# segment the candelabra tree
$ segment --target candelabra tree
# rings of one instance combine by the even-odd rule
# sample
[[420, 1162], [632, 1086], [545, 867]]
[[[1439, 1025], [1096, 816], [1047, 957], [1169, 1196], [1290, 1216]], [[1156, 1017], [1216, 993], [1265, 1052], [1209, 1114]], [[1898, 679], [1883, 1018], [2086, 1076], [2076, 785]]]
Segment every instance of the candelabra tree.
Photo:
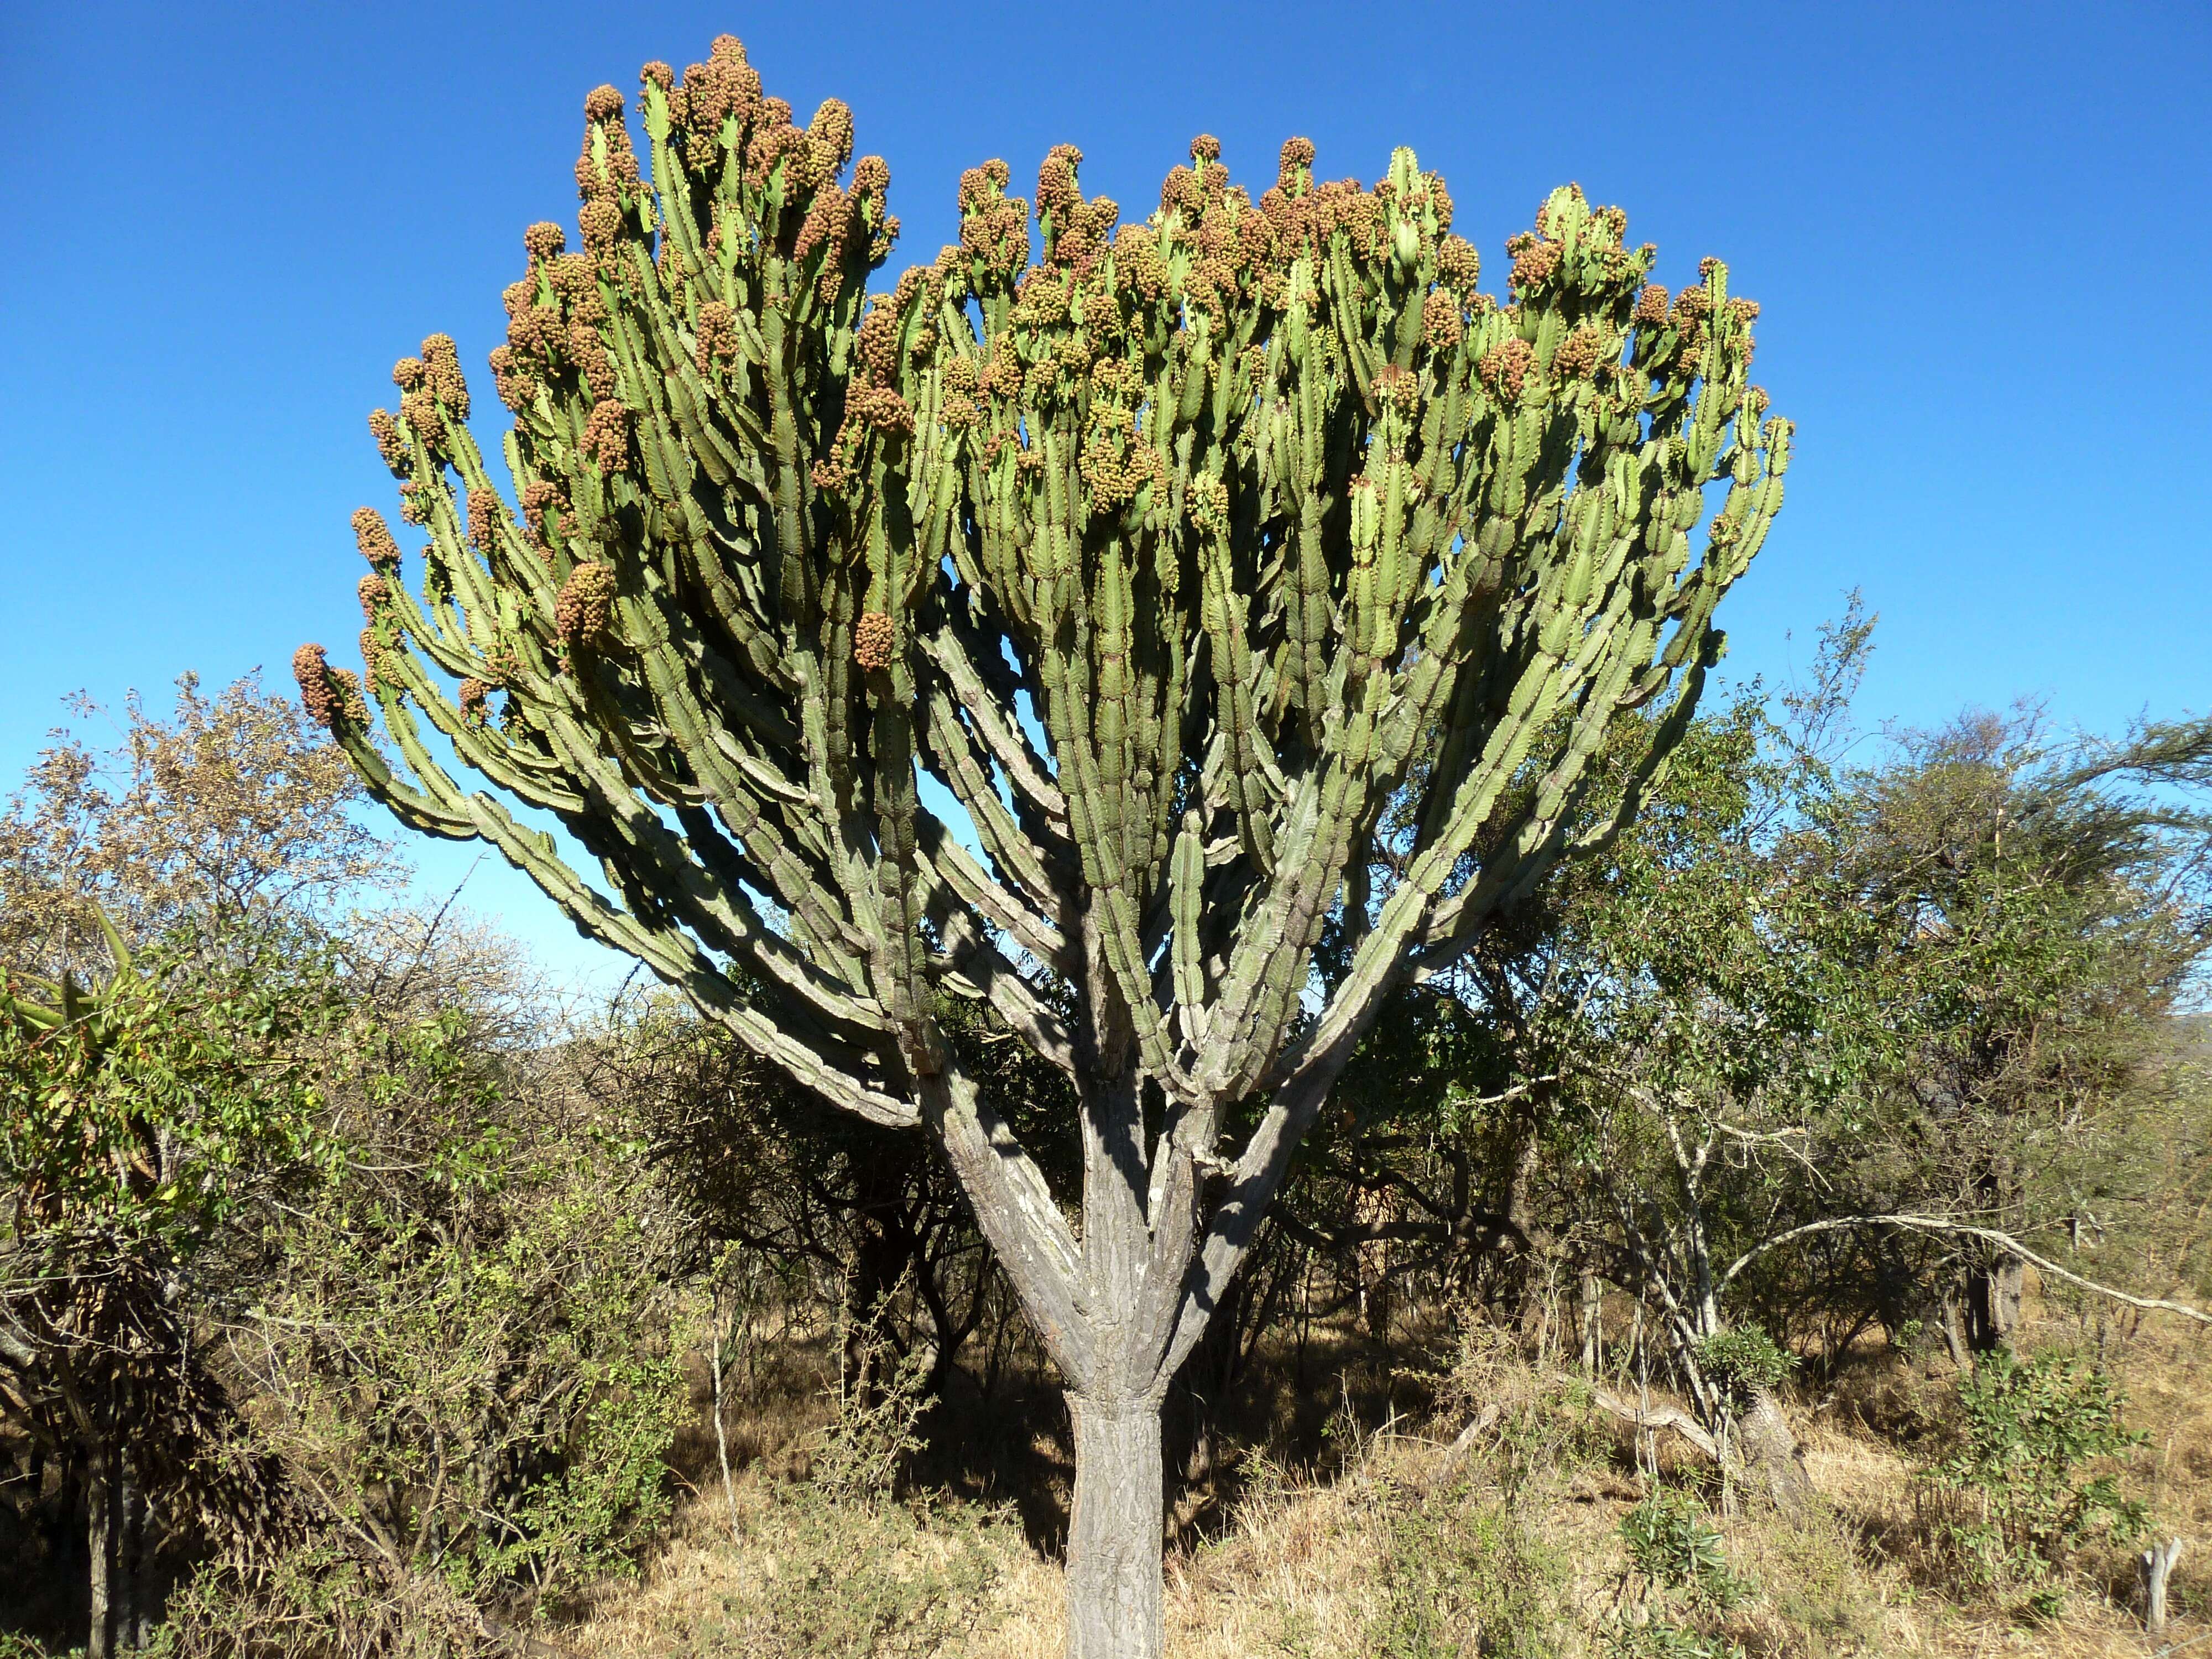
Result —
[[[1443, 181], [1401, 149], [1374, 186], [1316, 181], [1310, 143], [1285, 143], [1276, 182], [1255, 203], [1201, 137], [1141, 224], [1080, 190], [1073, 147], [1044, 159], [1031, 211], [994, 161], [961, 179], [959, 242], [869, 296], [896, 234], [881, 158], [851, 160], [852, 114], [833, 99], [801, 128], [726, 36], [682, 76], [644, 66], [640, 157], [617, 89], [592, 92], [577, 174], [582, 251], [538, 224], [492, 368], [512, 422], [502, 495], [467, 425], [469, 395], [447, 336], [398, 363], [399, 409], [370, 422], [423, 546], [416, 590], [386, 521], [361, 510], [363, 678], [301, 649], [300, 686], [380, 800], [420, 830], [493, 842], [591, 935], [635, 956], [835, 1106], [935, 1134], [1068, 1389], [1078, 1462], [1068, 1566], [1073, 1655], [1155, 1655], [1161, 1642], [1159, 1404], [1381, 999], [1462, 953], [1499, 909], [1636, 810], [1636, 785], [1595, 811], [1587, 762], [1625, 711], [1647, 709], [1632, 779], [1660, 769], [1721, 646], [1711, 617], [1779, 507], [1790, 431], [1747, 381], [1753, 315], [1714, 260], [1678, 295], [1649, 281], [1654, 250], [1623, 247], [1624, 216], [1562, 188], [1509, 247], [1510, 304], [1484, 296]], [[1068, 1077], [1082, 1151], [1080, 1193], [1057, 1194], [966, 1073], [940, 1023], [953, 999], [983, 1004]], [[605, 876], [589, 883], [520, 808], [550, 816]], [[1316, 974], [1316, 944], [1337, 926], [1341, 971]]]

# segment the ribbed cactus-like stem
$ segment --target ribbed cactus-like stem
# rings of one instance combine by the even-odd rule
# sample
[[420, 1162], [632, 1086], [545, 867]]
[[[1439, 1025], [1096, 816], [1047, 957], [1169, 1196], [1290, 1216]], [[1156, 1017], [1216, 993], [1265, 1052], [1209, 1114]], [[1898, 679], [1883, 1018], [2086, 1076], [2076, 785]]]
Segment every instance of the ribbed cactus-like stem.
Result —
[[[611, 88], [586, 100], [578, 252], [555, 226], [532, 227], [494, 373], [507, 408], [511, 507], [477, 451], [450, 340], [435, 335], [397, 369], [400, 408], [371, 422], [423, 544], [414, 587], [385, 521], [363, 510], [367, 676], [391, 744], [373, 742], [359, 692], [303, 650], [302, 690], [394, 812], [430, 833], [493, 842], [591, 934], [635, 955], [828, 1100], [883, 1122], [932, 1125], [1090, 1422], [1158, 1400], [1219, 1297], [1303, 1133], [1382, 997], [1462, 951], [1491, 916], [1611, 824], [1592, 814], [1590, 757], [1627, 731], [1642, 781], [1662, 767], [1720, 647], [1714, 607], [1757, 552], [1780, 501], [1790, 431], [1747, 381], [1753, 316], [1716, 261], [1677, 296], [1650, 283], [1654, 251], [1623, 247], [1624, 216], [1562, 188], [1512, 243], [1508, 305], [1484, 295], [1443, 182], [1401, 149], [1376, 185], [1316, 182], [1302, 139], [1255, 203], [1201, 138], [1142, 223], [1080, 191], [1077, 151], [1054, 149], [1027, 204], [994, 161], [960, 181], [961, 240], [869, 297], [896, 233], [881, 160], [850, 161], [852, 116], [832, 100], [802, 129], [726, 36], [682, 76], [646, 66], [640, 154]], [[981, 1000], [1073, 1079], [1084, 1115], [1086, 1199], [1065, 1208], [962, 1074], [935, 1016], [947, 996]], [[549, 812], [601, 866], [605, 892], [568, 867], [516, 808]], [[1318, 986], [1314, 955], [1333, 915], [1352, 944], [1342, 974]], [[1218, 1146], [1228, 1108], [1261, 1096], [1258, 1132], [1241, 1148]], [[1077, 1631], [1078, 1652], [1152, 1652], [1158, 1638]]]

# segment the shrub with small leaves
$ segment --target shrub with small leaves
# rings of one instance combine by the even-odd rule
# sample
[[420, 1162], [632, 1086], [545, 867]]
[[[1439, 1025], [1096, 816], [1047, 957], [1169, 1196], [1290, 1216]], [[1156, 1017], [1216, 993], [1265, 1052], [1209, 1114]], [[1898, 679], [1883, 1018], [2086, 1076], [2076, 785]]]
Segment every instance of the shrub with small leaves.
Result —
[[1624, 1516], [1619, 1528], [1633, 1569], [1657, 1587], [1688, 1592], [1698, 1603], [1724, 1613], [1741, 1605], [1757, 1593], [1754, 1586], [1735, 1572], [1728, 1559], [1722, 1534], [1705, 1519], [1698, 1501], [1687, 1492], [1662, 1486], [1656, 1488]]
[[1696, 1358], [1707, 1379], [1734, 1407], [1740, 1407], [1756, 1394], [1773, 1389], [1796, 1368], [1796, 1356], [1778, 1344], [1762, 1327], [1741, 1325], [1706, 1335], [1696, 1346]]
[[2085, 1544], [2101, 1539], [2124, 1545], [2142, 1534], [2148, 1522], [2145, 1506], [2120, 1494], [2118, 1461], [2147, 1437], [2124, 1425], [2124, 1395], [2106, 1371], [2075, 1354], [2051, 1351], [2024, 1360], [2002, 1351], [1981, 1356], [1960, 1382], [1958, 1443], [1926, 1475], [1931, 1486], [1964, 1498], [1971, 1518], [1952, 1523], [1951, 1540], [1990, 1583], [2042, 1577]]

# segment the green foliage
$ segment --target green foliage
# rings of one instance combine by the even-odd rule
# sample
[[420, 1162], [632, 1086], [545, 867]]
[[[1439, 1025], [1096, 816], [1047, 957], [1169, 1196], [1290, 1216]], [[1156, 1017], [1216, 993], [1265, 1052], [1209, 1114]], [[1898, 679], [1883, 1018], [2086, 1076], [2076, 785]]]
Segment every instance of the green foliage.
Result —
[[672, 1310], [654, 1273], [656, 1222], [641, 1146], [596, 1118], [571, 1119], [559, 1103], [558, 1078], [523, 1079], [477, 1038], [463, 1011], [452, 1008], [356, 1030], [347, 1059], [362, 1115], [353, 1120], [345, 1170], [297, 1212], [278, 1242], [286, 1264], [254, 1312], [265, 1440], [344, 1506], [344, 1519], [401, 1545], [402, 1559], [473, 1596], [525, 1589], [541, 1598], [565, 1595], [598, 1574], [625, 1569], [668, 1510], [665, 1460], [683, 1403]]
[[1608, 1650], [1624, 1659], [1742, 1659], [1744, 1650], [1739, 1643], [1657, 1618], [1642, 1625], [1622, 1623], [1608, 1629], [1605, 1642]]
[[1693, 1350], [1699, 1366], [1709, 1381], [1717, 1385], [1734, 1405], [1740, 1407], [1756, 1393], [1773, 1390], [1796, 1369], [1797, 1357], [1777, 1343], [1761, 1326], [1741, 1325], [1715, 1332], [1702, 1339]]
[[1705, 1520], [1702, 1507], [1693, 1494], [1676, 1488], [1659, 1486], [1623, 1517], [1619, 1528], [1633, 1568], [1657, 1587], [1689, 1593], [1698, 1604], [1723, 1612], [1732, 1610], [1757, 1595], [1756, 1587], [1734, 1571], [1729, 1562], [1722, 1534]]
[[19, 1241], [97, 1235], [172, 1254], [192, 1250], [270, 1183], [330, 1163], [332, 1150], [319, 1131], [317, 1089], [302, 1063], [302, 1045], [333, 1019], [337, 1006], [326, 969], [296, 939], [270, 940], [246, 960], [205, 961], [181, 943], [134, 956], [112, 935], [113, 970], [89, 994], [67, 973], [56, 983], [21, 975], [0, 985], [0, 1181], [21, 1195], [9, 1218]]
[[177, 1588], [151, 1650], [153, 1659], [325, 1659], [330, 1655], [374, 1656], [374, 1659], [489, 1659], [513, 1650], [493, 1634], [479, 1609], [434, 1573], [392, 1573], [389, 1565], [326, 1539], [307, 1540], [262, 1555], [245, 1577], [205, 1571]]
[[1377, 1571], [1388, 1590], [1388, 1602], [1365, 1631], [1367, 1650], [1384, 1659], [1453, 1659], [1469, 1651], [1540, 1659], [1561, 1650], [1566, 1563], [1531, 1534], [1509, 1503], [1449, 1495], [1410, 1501], [1385, 1486], [1372, 1510], [1382, 1556]]
[[2094, 1539], [2124, 1544], [2141, 1535], [2148, 1523], [2145, 1505], [2122, 1495], [2116, 1462], [2147, 1438], [2124, 1425], [2124, 1396], [2104, 1370], [2074, 1355], [2053, 1351], [2023, 1360], [2000, 1350], [1978, 1358], [1972, 1370], [1960, 1378], [1958, 1443], [1925, 1476], [1935, 1489], [1960, 1496], [1977, 1516], [1953, 1524], [1953, 1538], [1963, 1554], [1992, 1583], [2008, 1578], [2037, 1580]]

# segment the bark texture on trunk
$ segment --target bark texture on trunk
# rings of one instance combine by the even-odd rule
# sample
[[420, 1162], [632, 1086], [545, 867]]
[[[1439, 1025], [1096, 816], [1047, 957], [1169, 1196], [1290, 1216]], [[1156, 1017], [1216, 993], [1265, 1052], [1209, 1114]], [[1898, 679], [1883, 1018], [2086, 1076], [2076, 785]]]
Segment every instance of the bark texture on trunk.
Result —
[[2184, 1540], [2178, 1537], [2142, 1552], [2138, 1561], [2144, 1589], [2146, 1634], [2159, 1636], [2165, 1632], [2167, 1621], [2167, 1592], [2169, 1576], [2183, 1553]]
[[1071, 1392], [1068, 1396], [1073, 1426], [1075, 1475], [1066, 1566], [1069, 1659], [1160, 1659], [1164, 1636], [1164, 1595], [1161, 1550], [1164, 1490], [1159, 1406], [1152, 1400], [1095, 1400]]
[[86, 1534], [89, 1556], [87, 1659], [105, 1659], [143, 1649], [150, 1638], [154, 1619], [147, 1601], [147, 1500], [131, 1449], [119, 1443], [102, 1449], [90, 1459], [87, 1491]]
[[87, 1520], [90, 1563], [87, 1659], [110, 1659], [112, 1653], [112, 1593], [118, 1532], [112, 1455], [102, 1452], [93, 1459], [87, 1490]]
[[1815, 1491], [1803, 1463], [1801, 1449], [1778, 1399], [1770, 1390], [1755, 1389], [1738, 1425], [1737, 1439], [1746, 1471], [1755, 1476], [1777, 1507], [1790, 1516], [1799, 1513]]
[[1969, 1283], [1966, 1310], [1966, 1344], [1974, 1352], [1990, 1352], [2009, 1348], [2020, 1319], [2024, 1285], [2024, 1263], [2016, 1256], [2001, 1253], [1973, 1271]]

